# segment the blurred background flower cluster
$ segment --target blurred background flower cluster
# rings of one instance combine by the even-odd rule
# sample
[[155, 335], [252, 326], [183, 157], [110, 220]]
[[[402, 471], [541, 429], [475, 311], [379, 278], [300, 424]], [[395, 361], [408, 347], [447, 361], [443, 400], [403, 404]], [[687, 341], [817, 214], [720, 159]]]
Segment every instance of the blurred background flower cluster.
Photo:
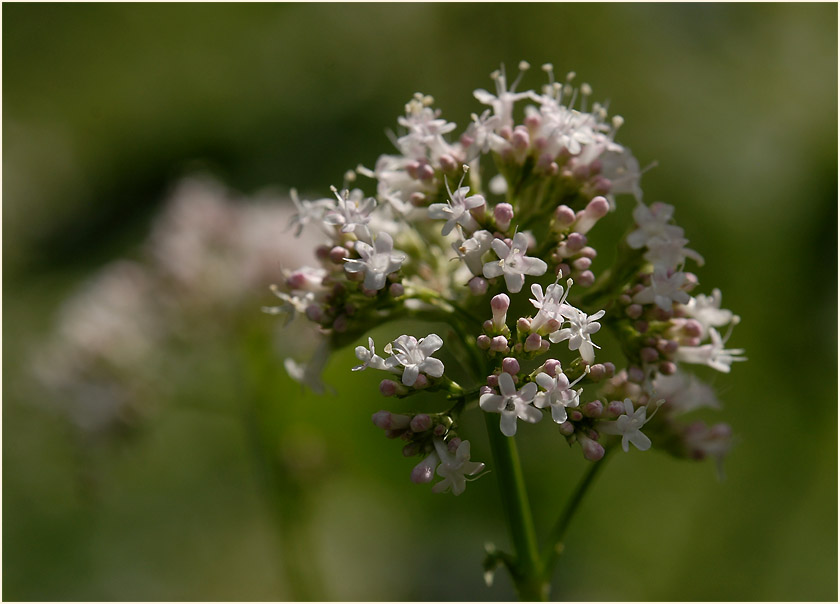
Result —
[[[369, 420], [379, 408], [375, 375], [351, 374], [353, 347], [332, 356], [324, 377], [331, 390], [318, 398], [287, 377], [282, 358], [311, 355], [310, 334], [259, 312], [275, 300], [267, 287], [307, 257], [287, 230], [290, 186], [308, 198], [326, 197], [348, 168], [372, 164], [390, 145], [386, 133], [414, 91], [432, 94], [447, 119], [464, 126], [479, 106], [471, 94], [501, 62], [554, 63], [560, 73], [574, 69], [625, 120], [621, 139], [644, 165], [659, 162], [642, 180], [646, 200], [673, 204], [687, 237], [708, 262], [697, 275], [725, 292], [724, 305], [743, 317], [734, 342], [751, 359], [727, 377], [706, 374], [726, 407], [707, 419], [730, 422], [737, 439], [721, 483], [712, 464], [684, 463], [657, 452], [619, 456], [606, 468], [569, 533], [553, 593], [570, 600], [835, 600], [837, 588], [837, 6], [833, 4], [521, 4], [88, 4], [7, 4], [3, 8], [3, 593], [4, 600], [234, 599], [509, 600], [514, 594], [507, 579], [485, 588], [480, 567], [485, 541], [507, 545], [494, 480], [478, 481], [459, 499], [439, 496], [408, 481], [411, 465]], [[556, 434], [545, 432], [519, 442], [540, 525], [549, 523], [587, 465]], [[475, 459], [490, 458], [482, 422], [467, 426]], [[406, 327], [382, 326], [385, 339]]]

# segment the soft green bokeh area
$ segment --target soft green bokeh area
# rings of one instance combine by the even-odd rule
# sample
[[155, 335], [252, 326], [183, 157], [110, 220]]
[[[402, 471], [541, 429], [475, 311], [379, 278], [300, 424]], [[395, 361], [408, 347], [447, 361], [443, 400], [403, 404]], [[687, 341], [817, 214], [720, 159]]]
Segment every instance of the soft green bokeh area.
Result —
[[[417, 90], [432, 94], [446, 117], [462, 126], [479, 106], [471, 94], [500, 63], [552, 61], [561, 72], [572, 69], [627, 120], [618, 137], [643, 163], [660, 162], [642, 181], [646, 200], [674, 203], [677, 220], [708, 264], [697, 271], [704, 292], [720, 286], [724, 304], [743, 317], [730, 345], [745, 348], [750, 359], [726, 375], [702, 374], [717, 386], [726, 409], [708, 418], [730, 422], [739, 438], [719, 483], [711, 463], [680, 462], [655, 451], [615, 456], [590, 494], [570, 533], [555, 584], [555, 597], [574, 600], [837, 600], [837, 5], [666, 5], [463, 4], [459, 5], [102, 5], [5, 4], [3, 10], [3, 598], [17, 600], [294, 599], [280, 572], [283, 558], [296, 557], [323, 574], [323, 598], [349, 600], [494, 600], [514, 597], [506, 576], [485, 589], [480, 568], [485, 540], [508, 546], [493, 474], [470, 485], [463, 497], [437, 496], [407, 480], [412, 463], [370, 423], [370, 414], [393, 402], [380, 400], [372, 372], [351, 375], [352, 350], [335, 355], [325, 374], [338, 396], [306, 396], [285, 375], [278, 355], [268, 387], [287, 440], [299, 433], [325, 451], [328, 467], [301, 499], [309, 550], [276, 531], [242, 416], [233, 349], [205, 344], [174, 387], [222, 411], [206, 413], [170, 401], [128, 441], [104, 447], [80, 448], [65, 423], [42, 409], [29, 376], [29, 352], [49, 330], [62, 297], [110, 259], [133, 253], [172, 182], [196, 165], [213, 170], [225, 183], [248, 194], [271, 184], [325, 195], [346, 170], [390, 150], [383, 130], [394, 127], [405, 101]], [[538, 527], [548, 526], [587, 463], [544, 424], [521, 429], [520, 441]], [[483, 422], [477, 414], [464, 426], [476, 459], [490, 460]], [[268, 334], [275, 323], [260, 314], [253, 325]], [[287, 339], [278, 348], [294, 355], [300, 340]], [[382, 336], [401, 334], [402, 327], [386, 326]], [[255, 310], [269, 299], [255, 291]]]

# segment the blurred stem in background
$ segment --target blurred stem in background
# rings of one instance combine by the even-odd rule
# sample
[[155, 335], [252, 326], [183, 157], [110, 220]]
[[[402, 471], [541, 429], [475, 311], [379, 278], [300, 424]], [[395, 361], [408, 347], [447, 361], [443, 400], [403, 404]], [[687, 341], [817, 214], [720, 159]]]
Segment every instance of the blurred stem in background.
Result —
[[302, 453], [290, 458], [283, 451], [295, 438], [290, 430], [288, 413], [281, 399], [283, 388], [275, 357], [272, 351], [271, 332], [260, 322], [243, 327], [244, 338], [241, 358], [243, 419], [262, 487], [271, 510], [272, 517], [277, 529], [276, 542], [280, 549], [283, 583], [286, 590], [283, 599], [294, 601], [324, 601], [328, 595], [323, 592], [323, 583], [310, 532], [313, 485], [303, 483], [315, 481], [320, 468], [307, 468], [309, 462]]

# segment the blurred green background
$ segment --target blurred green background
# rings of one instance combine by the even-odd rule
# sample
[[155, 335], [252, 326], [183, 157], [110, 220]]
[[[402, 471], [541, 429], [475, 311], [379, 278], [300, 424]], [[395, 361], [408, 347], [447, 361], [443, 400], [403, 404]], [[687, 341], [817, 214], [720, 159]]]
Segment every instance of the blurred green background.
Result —
[[[485, 540], [508, 546], [493, 474], [471, 485], [462, 497], [437, 496], [407, 480], [413, 464], [369, 422], [373, 411], [401, 406], [378, 398], [375, 375], [348, 373], [355, 360], [350, 349], [332, 357], [325, 377], [339, 395], [306, 396], [285, 375], [279, 355], [266, 366], [276, 416], [289, 428], [277, 435], [277, 447], [294, 451], [301, 441], [320, 451], [323, 468], [304, 473], [293, 517], [278, 530], [241, 413], [242, 402], [226, 341], [204, 342], [171, 388], [207, 402], [212, 413], [167, 400], [127, 441], [82, 445], [63, 419], [45, 410], [31, 375], [31, 352], [52, 328], [59, 304], [88, 276], [114, 258], [132, 255], [178, 177], [199, 168], [246, 195], [270, 186], [322, 195], [358, 162], [370, 166], [391, 147], [385, 135], [414, 91], [432, 94], [446, 117], [462, 126], [479, 106], [471, 94], [499, 64], [553, 62], [560, 72], [573, 69], [627, 121], [618, 138], [645, 164], [660, 162], [642, 181], [646, 201], [666, 200], [707, 265], [697, 271], [704, 292], [721, 287], [724, 305], [743, 316], [730, 345], [746, 348], [750, 360], [726, 375], [710, 376], [726, 408], [708, 419], [731, 422], [738, 441], [726, 463], [726, 481], [716, 481], [713, 464], [682, 462], [659, 453], [617, 455], [605, 469], [570, 532], [553, 596], [573, 600], [837, 600], [837, 6], [833, 4], [515, 4], [260, 4], [256, 5], [4, 4], [3, 21], [3, 598], [7, 600], [293, 599], [298, 596], [280, 570], [291, 558], [319, 573], [320, 598], [350, 600], [507, 600], [514, 594], [501, 572], [493, 588], [484, 587], [480, 566]], [[580, 454], [539, 425], [520, 439], [538, 525], [547, 527], [586, 465]], [[477, 416], [465, 426], [477, 460], [490, 458], [482, 421]], [[277, 321], [257, 312], [271, 298], [265, 288], [254, 293], [254, 332], [270, 333]], [[294, 355], [295, 339], [279, 346]]]

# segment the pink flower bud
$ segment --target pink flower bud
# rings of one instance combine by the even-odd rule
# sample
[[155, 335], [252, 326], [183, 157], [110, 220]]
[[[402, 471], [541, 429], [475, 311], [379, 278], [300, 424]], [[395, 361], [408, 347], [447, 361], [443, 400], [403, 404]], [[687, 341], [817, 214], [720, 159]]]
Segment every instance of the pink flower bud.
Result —
[[344, 315], [340, 315], [334, 320], [332, 325], [333, 329], [336, 333], [344, 333], [347, 329], [348, 325], [347, 321], [347, 317]]
[[432, 418], [427, 414], [417, 414], [411, 419], [410, 424], [410, 429], [414, 432], [423, 432], [430, 429], [432, 426]]
[[494, 209], [494, 217], [499, 230], [506, 231], [510, 225], [514, 215], [513, 207], [507, 203], [498, 203]]
[[576, 259], [572, 262], [572, 266], [573, 266], [575, 270], [582, 271], [589, 269], [593, 261], [589, 258], [584, 256]]
[[413, 388], [417, 389], [421, 389], [426, 387], [429, 385], [429, 381], [425, 374], [420, 373], [417, 378], [413, 386]]
[[451, 155], [447, 154], [442, 154], [439, 159], [439, 163], [441, 168], [444, 172], [451, 172], [458, 168], [458, 163]]
[[379, 428], [384, 430], [389, 428], [390, 424], [390, 418], [391, 412], [384, 410], [380, 410], [372, 415], [372, 420], [374, 424]]
[[420, 447], [419, 443], [414, 442], [406, 444], [403, 448], [402, 451], [403, 456], [407, 457], [411, 457], [417, 455], [420, 451]]
[[574, 433], [575, 429], [574, 424], [568, 421], [562, 423], [558, 425], [560, 433], [566, 436], [570, 436]]
[[492, 339], [491, 344], [491, 350], [499, 352], [502, 352], [508, 349], [507, 339], [503, 336], [497, 336]]
[[512, 357], [508, 357], [502, 360], [502, 370], [510, 375], [515, 376], [519, 373], [520, 369], [519, 361]]
[[670, 361], [663, 361], [659, 366], [659, 371], [664, 375], [672, 375], [677, 372], [677, 367], [675, 363]]
[[652, 363], [658, 360], [659, 354], [657, 350], [651, 347], [645, 347], [640, 350], [640, 356], [642, 360], [647, 363]]
[[417, 484], [422, 484], [431, 482], [434, 477], [434, 473], [439, 461], [437, 454], [434, 452], [414, 467], [411, 473], [411, 481]]
[[442, 436], [446, 433], [447, 429], [443, 424], [436, 424], [433, 430], [433, 434], [437, 436]]
[[488, 283], [484, 278], [480, 277], [473, 277], [469, 282], [469, 286], [470, 290], [473, 295], [482, 295], [486, 293], [488, 287]]
[[409, 201], [413, 206], [418, 207], [425, 205], [426, 197], [423, 193], [417, 192], [410, 194]]
[[625, 310], [625, 312], [629, 318], [633, 319], [637, 319], [642, 316], [643, 311], [643, 307], [639, 304], [630, 304]]
[[606, 413], [610, 416], [616, 418], [625, 413], [624, 405], [622, 401], [612, 401], [607, 405]]
[[573, 252], [581, 250], [587, 243], [587, 239], [585, 235], [575, 232], [570, 233], [566, 240], [566, 244], [567, 250]]
[[605, 366], [602, 364], [598, 363], [590, 366], [589, 377], [592, 381], [599, 381], [605, 377], [607, 372]]
[[610, 180], [601, 176], [599, 176], [595, 181], [593, 189], [597, 194], [602, 195], [608, 194], [611, 190], [612, 184]]
[[581, 412], [577, 410], [571, 410], [568, 414], [569, 419], [576, 422], [580, 421], [584, 418]]
[[700, 337], [702, 334], [702, 326], [697, 320], [693, 319], [688, 319], [683, 326], [682, 330], [685, 335], [689, 337]]
[[595, 441], [583, 436], [579, 436], [578, 441], [580, 444], [585, 458], [590, 461], [597, 461], [603, 458], [605, 451], [604, 447]]
[[527, 129], [523, 126], [517, 126], [514, 131], [511, 137], [511, 143], [513, 147], [519, 150], [524, 150], [530, 145], [530, 137]]
[[490, 349], [491, 343], [491, 339], [486, 335], [482, 334], [476, 338], [476, 343], [479, 349], [486, 350]]
[[641, 368], [637, 367], [629, 367], [627, 373], [627, 378], [629, 382], [636, 383], [642, 383], [644, 380], [644, 373]]
[[596, 400], [585, 404], [582, 410], [584, 415], [591, 418], [600, 418], [603, 412], [603, 405], [600, 401]]
[[543, 369], [545, 373], [552, 377], [556, 377], [556, 371], [561, 368], [561, 362], [555, 359], [547, 359], [543, 365]]
[[392, 283], [389, 287], [389, 294], [394, 297], [399, 297], [404, 295], [405, 291], [404, 286], [400, 283]]
[[329, 252], [329, 257], [330, 261], [336, 264], [342, 264], [345, 258], [349, 257], [349, 251], [345, 247], [341, 246], [334, 246]]
[[612, 377], [615, 373], [615, 365], [611, 362], [605, 362], [604, 365], [607, 377]]
[[540, 335], [536, 333], [532, 333], [528, 335], [524, 344], [524, 350], [527, 352], [533, 352], [539, 350], [542, 342], [542, 339]]
[[566, 205], [559, 205], [555, 211], [554, 216], [555, 220], [560, 227], [566, 228], [573, 224], [576, 218], [574, 211]]
[[588, 232], [597, 222], [601, 218], [609, 212], [609, 202], [603, 197], [599, 196], [592, 199], [581, 213], [579, 213], [577, 221], [574, 228], [579, 233], [584, 234]]
[[575, 282], [579, 285], [583, 287], [588, 287], [592, 285], [595, 281], [595, 277], [592, 271], [586, 270], [577, 275]]
[[456, 437], [445, 443], [447, 444], [447, 448], [450, 453], [455, 454], [462, 441], [460, 438]]
[[560, 329], [561, 325], [562, 325], [561, 321], [555, 318], [551, 318], [545, 323], [544, 327], [546, 333], [552, 333]]
[[421, 180], [431, 180], [434, 176], [435, 172], [431, 165], [427, 164], [423, 164], [418, 171], [418, 178]]
[[488, 387], [493, 388], [499, 387], [498, 386], [498, 375], [492, 374], [488, 376], [487, 377], [487, 383]]
[[398, 388], [398, 384], [392, 380], [385, 379], [380, 382], [379, 389], [381, 394], [386, 397], [394, 396], [396, 393]]
[[498, 294], [491, 299], [491, 307], [493, 315], [493, 326], [500, 330], [505, 325], [506, 317], [506, 313], [510, 304], [510, 298], [505, 294]]

